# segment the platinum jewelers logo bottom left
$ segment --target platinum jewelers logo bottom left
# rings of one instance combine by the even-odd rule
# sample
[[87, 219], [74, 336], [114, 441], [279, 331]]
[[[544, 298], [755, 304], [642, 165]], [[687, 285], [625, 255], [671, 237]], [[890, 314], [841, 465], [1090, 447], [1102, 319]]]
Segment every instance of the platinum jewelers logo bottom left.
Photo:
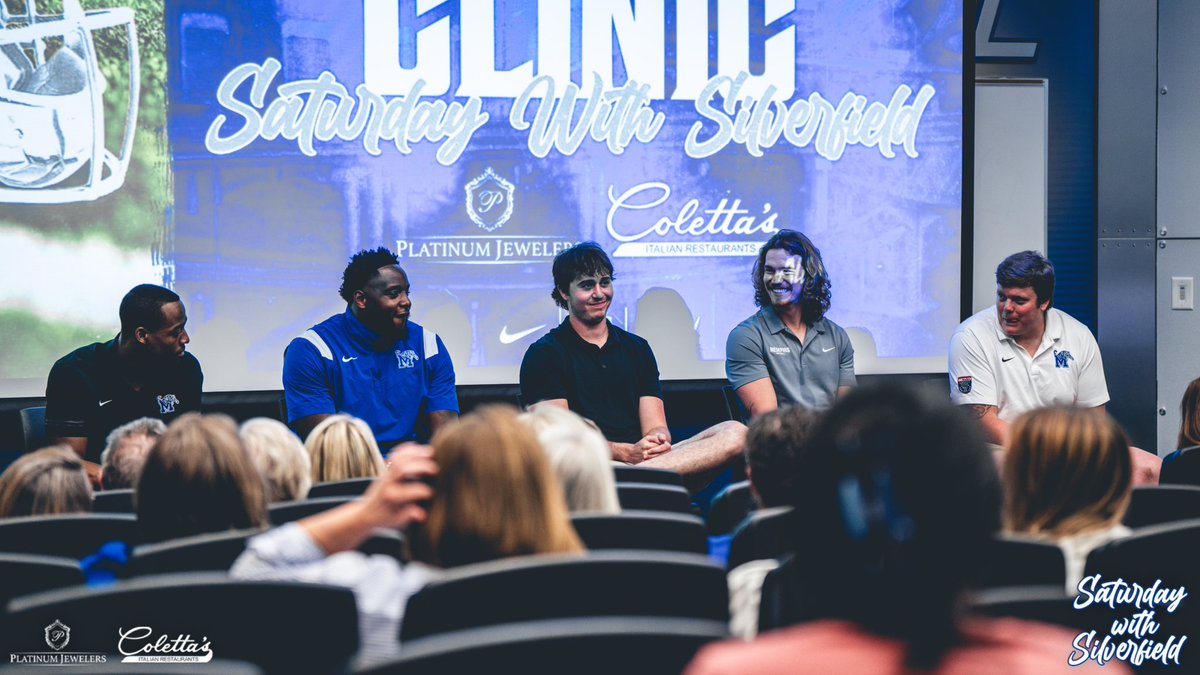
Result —
[[47, 646], [54, 651], [38, 652], [22, 652], [10, 653], [9, 663], [18, 664], [57, 665], [71, 665], [101, 663], [106, 663], [107, 654], [99, 652], [78, 652], [62, 651], [70, 644], [71, 634], [70, 626], [57, 619], [44, 628], [44, 639]]

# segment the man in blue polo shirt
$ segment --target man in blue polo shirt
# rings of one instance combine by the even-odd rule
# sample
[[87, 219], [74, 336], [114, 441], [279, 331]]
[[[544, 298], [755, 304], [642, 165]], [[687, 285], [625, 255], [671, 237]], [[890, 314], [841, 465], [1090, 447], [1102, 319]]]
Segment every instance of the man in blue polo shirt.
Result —
[[411, 305], [409, 281], [395, 254], [384, 247], [355, 253], [345, 270], [339, 294], [349, 303], [344, 313], [330, 317], [292, 340], [285, 353], [283, 380], [290, 425], [303, 437], [328, 416], [342, 412], [362, 419], [370, 426], [382, 448], [417, 439], [418, 420], [427, 415], [431, 434], [459, 415], [452, 361], [440, 337], [409, 320]]

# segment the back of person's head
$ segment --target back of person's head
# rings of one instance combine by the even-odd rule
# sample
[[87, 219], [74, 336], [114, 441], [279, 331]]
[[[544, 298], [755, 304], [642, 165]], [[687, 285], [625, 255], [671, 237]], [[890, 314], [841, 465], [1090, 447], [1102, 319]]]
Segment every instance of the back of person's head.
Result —
[[135, 485], [149, 451], [166, 430], [166, 426], [160, 419], [144, 417], [132, 421], [118, 427], [108, 434], [106, 441], [106, 446], [101, 455], [101, 482], [105, 490], [130, 489]]
[[362, 478], [373, 478], [381, 475], [384, 469], [383, 457], [370, 427], [363, 420], [347, 415], [332, 415], [321, 422], [310, 432], [305, 442], [305, 446], [310, 458], [313, 483], [317, 483]]
[[1133, 470], [1128, 441], [1118, 424], [1102, 411], [1065, 407], [1053, 407], [1030, 411], [1013, 423], [1004, 462], [1005, 506], [1005, 525], [1008, 530], [1057, 538], [1118, 525], [1130, 502]]
[[149, 453], [135, 489], [135, 507], [144, 541], [152, 542], [210, 532], [267, 526], [267, 518], [264, 482], [245, 449], [232, 419], [222, 415], [202, 415], [191, 413], [182, 416], [171, 424]]
[[1002, 288], [1033, 288], [1038, 306], [1048, 301], [1052, 304], [1055, 288], [1055, 270], [1052, 263], [1041, 254], [1030, 249], [1010, 255], [999, 264], [995, 273], [997, 285]]
[[162, 309], [162, 305], [180, 302], [180, 297], [174, 292], [161, 286], [150, 284], [141, 284], [130, 290], [123, 298], [119, 308], [119, 314], [122, 335], [131, 338], [138, 327], [142, 327], [152, 332], [163, 327], [165, 321]]
[[765, 507], [774, 507], [786, 505], [790, 499], [791, 483], [801, 464], [806, 444], [819, 416], [816, 412], [799, 406], [788, 406], [770, 412], [756, 419], [750, 424], [745, 441], [745, 452], [750, 483], [760, 504]]
[[0, 476], [0, 518], [66, 514], [91, 512], [93, 495], [83, 464], [78, 455], [67, 446], [51, 446], [27, 454], [17, 459]]
[[812, 433], [805, 453], [804, 468], [794, 479], [791, 503], [796, 508], [798, 561], [802, 566], [800, 593], [813, 618], [843, 618], [874, 633], [897, 638], [907, 644], [906, 661], [911, 668], [932, 668], [958, 640], [956, 609], [960, 594], [986, 559], [990, 539], [999, 528], [1001, 493], [995, 465], [976, 424], [949, 403], [902, 386], [857, 388], [824, 413]]
[[1180, 429], [1177, 442], [1177, 449], [1196, 446], [1200, 445], [1200, 377], [1190, 382], [1186, 389], [1180, 404], [1181, 420]]
[[517, 420], [517, 410], [504, 406], [485, 406], [440, 429], [431, 441], [439, 472], [434, 484], [434, 495], [425, 524], [414, 533], [414, 557], [440, 567], [452, 567], [513, 556], [583, 550], [571, 524], [563, 492], [533, 431]]
[[268, 502], [298, 500], [306, 497], [312, 481], [309, 456], [307, 450], [296, 435], [280, 421], [268, 418], [254, 418], [243, 423], [238, 431], [252, 461], [266, 482]]
[[519, 419], [533, 429], [562, 485], [570, 512], [591, 512], [618, 513], [620, 509], [609, 447], [603, 435], [583, 418], [574, 413], [559, 407], [544, 405], [521, 415]]
[[588, 241], [579, 243], [559, 253], [552, 262], [552, 272], [554, 284], [551, 294], [556, 304], [563, 309], [568, 309], [567, 303], [560, 294], [560, 292], [569, 296], [569, 285], [579, 277], [602, 276], [606, 275], [615, 280], [615, 275], [611, 261], [603, 249], [595, 242]]

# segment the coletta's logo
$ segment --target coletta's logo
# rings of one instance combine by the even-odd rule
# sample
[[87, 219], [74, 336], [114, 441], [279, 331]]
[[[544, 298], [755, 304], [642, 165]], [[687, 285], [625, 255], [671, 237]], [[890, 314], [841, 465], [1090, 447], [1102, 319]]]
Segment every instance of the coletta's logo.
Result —
[[513, 184], [496, 174], [489, 166], [484, 172], [465, 186], [467, 214], [472, 221], [486, 231], [491, 232], [503, 226], [512, 216], [514, 189]]

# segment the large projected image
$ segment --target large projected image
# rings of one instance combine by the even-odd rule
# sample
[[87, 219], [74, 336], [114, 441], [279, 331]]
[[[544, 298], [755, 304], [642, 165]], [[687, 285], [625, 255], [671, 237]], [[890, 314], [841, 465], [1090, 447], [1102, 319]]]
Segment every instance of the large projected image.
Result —
[[[413, 283], [414, 319], [443, 336], [462, 383], [512, 383], [525, 348], [563, 318], [550, 298], [552, 257], [578, 240], [596, 240], [612, 255], [618, 276], [611, 319], [651, 340], [666, 379], [721, 377], [728, 330], [755, 311], [750, 273], [759, 245], [780, 228], [800, 229], [820, 247], [834, 286], [831, 318], [851, 331], [859, 372], [930, 372], [944, 370], [946, 342], [959, 318], [962, 151], [962, 3], [947, 0], [848, 3], [832, 0], [366, 0], [349, 4], [312, 0], [166, 0], [162, 43], [141, 44], [142, 95], [125, 184], [78, 204], [54, 205], [0, 196], [0, 236], [54, 237], [53, 230], [33, 223], [95, 220], [125, 199], [140, 207], [74, 241], [63, 236], [59, 274], [23, 264], [31, 277], [70, 273], [71, 255], [108, 257], [113, 297], [86, 309], [114, 315], [121, 292], [148, 274], [174, 287], [188, 304], [193, 350], [204, 364], [207, 390], [278, 389], [283, 348], [291, 338], [344, 306], [336, 291], [348, 255], [381, 244], [398, 251]], [[33, 289], [3, 298], [3, 311], [31, 312]], [[100, 316], [54, 319], [65, 330], [94, 330]], [[166, 140], [137, 135], [154, 128], [154, 104], [165, 110]], [[40, 375], [77, 340], [28, 363]], [[173, 186], [167, 198], [135, 192], [144, 184]], [[142, 234], [135, 243], [111, 243], [132, 230]], [[147, 77], [165, 62], [166, 82]], [[22, 213], [26, 224], [10, 225], [10, 211]], [[141, 163], [138, 152], [167, 154]], [[18, 198], [39, 188], [19, 185]]]

